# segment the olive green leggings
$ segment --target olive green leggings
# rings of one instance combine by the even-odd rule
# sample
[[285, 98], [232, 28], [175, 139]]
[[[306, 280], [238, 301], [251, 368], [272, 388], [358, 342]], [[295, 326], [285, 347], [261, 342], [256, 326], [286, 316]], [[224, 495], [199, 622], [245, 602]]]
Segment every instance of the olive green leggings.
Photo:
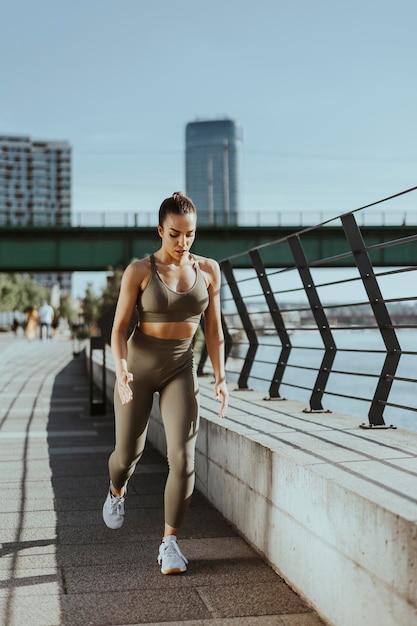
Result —
[[128, 341], [128, 371], [133, 374], [132, 390], [134, 399], [128, 404], [122, 406], [116, 383], [114, 397], [115, 419], [115, 449], [109, 459], [110, 478], [116, 489], [121, 489], [132, 475], [144, 449], [150, 412], [152, 407], [154, 392], [159, 391], [160, 407], [166, 437], [169, 472], [165, 488], [165, 523], [175, 528], [179, 528], [186, 514], [195, 483], [194, 465], [195, 447], [199, 424], [199, 393], [192, 346], [192, 339], [178, 340], [168, 340], [155, 338], [144, 334], [137, 327]]

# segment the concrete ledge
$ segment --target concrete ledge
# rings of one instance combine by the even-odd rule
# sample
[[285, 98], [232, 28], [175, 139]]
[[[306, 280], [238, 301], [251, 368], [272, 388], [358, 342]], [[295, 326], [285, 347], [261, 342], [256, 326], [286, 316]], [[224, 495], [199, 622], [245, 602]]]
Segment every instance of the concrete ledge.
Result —
[[[304, 405], [293, 401], [265, 401], [260, 391], [232, 391], [228, 417], [222, 420], [217, 419], [218, 404], [213, 398], [212, 384], [209, 378], [201, 378], [201, 424], [196, 453], [196, 484], [198, 489], [308, 602], [332, 625], [413, 626], [417, 623], [417, 433], [403, 430], [361, 430], [355, 418], [337, 413], [316, 414], [303, 413]], [[165, 439], [156, 394], [149, 429], [149, 440], [160, 452], [165, 453]], [[114, 381], [110, 358], [108, 358], [108, 381]], [[101, 379], [98, 367], [95, 373], [98, 385]]]

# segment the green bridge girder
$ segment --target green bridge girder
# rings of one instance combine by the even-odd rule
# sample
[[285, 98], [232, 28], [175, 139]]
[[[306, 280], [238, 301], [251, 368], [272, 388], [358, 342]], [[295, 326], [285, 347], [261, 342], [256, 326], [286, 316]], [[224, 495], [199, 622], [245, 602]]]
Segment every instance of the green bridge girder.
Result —
[[[154, 227], [6, 227], [0, 229], [0, 272], [12, 272], [101, 271], [109, 268], [124, 267], [134, 258], [142, 258], [158, 249], [160, 240]], [[349, 252], [343, 229], [334, 225], [302, 230], [297, 227], [199, 227], [193, 249], [195, 253], [214, 258], [219, 261], [233, 256], [233, 265], [238, 268], [250, 268], [250, 259], [246, 253], [248, 249], [263, 246], [261, 253], [266, 267], [288, 267], [294, 265], [288, 244], [284, 239], [289, 235], [299, 233], [309, 262], [321, 259], [326, 259]], [[417, 242], [414, 240], [372, 251], [370, 255], [374, 266], [417, 266]], [[361, 231], [366, 245], [370, 246], [416, 235], [416, 226], [362, 226]], [[348, 267], [353, 265], [350, 257], [325, 262], [322, 266]]]

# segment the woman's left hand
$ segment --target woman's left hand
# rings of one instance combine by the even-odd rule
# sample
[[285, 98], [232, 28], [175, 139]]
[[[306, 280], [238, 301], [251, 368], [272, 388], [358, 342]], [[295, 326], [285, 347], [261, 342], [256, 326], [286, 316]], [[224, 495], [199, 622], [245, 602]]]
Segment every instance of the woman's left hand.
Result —
[[223, 380], [215, 384], [214, 391], [215, 398], [221, 400], [221, 407], [218, 414], [218, 417], [222, 418], [226, 416], [226, 411], [227, 411], [229, 395], [226, 382], [227, 381]]

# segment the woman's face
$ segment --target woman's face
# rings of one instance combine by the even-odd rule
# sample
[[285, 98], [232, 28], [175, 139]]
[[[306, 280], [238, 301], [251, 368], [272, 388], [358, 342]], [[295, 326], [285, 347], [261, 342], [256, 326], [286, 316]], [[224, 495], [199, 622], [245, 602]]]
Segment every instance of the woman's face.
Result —
[[158, 232], [162, 241], [162, 246], [168, 254], [178, 261], [186, 257], [195, 239], [196, 223], [196, 213], [180, 215], [169, 213], [166, 216], [162, 226], [158, 224]]

